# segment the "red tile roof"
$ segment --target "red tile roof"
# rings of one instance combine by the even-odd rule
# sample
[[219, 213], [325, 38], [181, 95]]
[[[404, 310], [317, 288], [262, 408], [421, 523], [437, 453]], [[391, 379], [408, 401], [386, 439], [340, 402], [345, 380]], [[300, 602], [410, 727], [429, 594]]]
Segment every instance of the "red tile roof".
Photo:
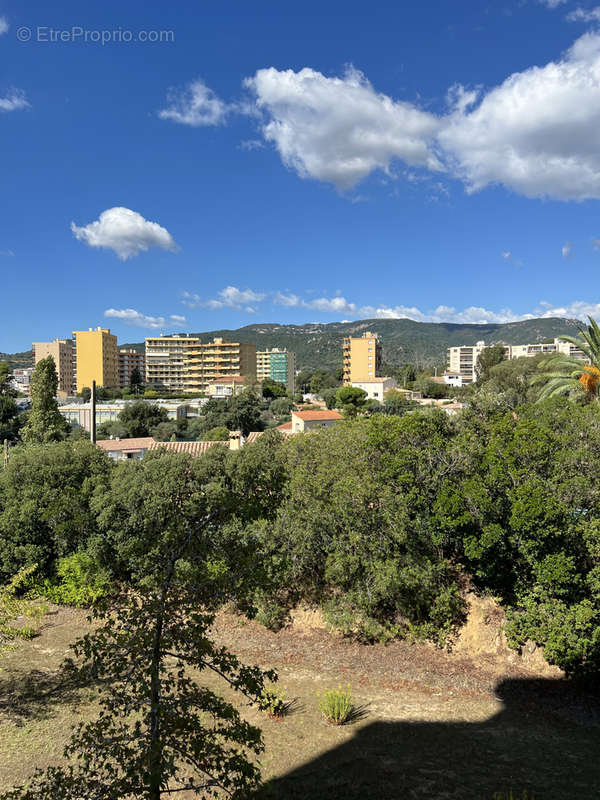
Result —
[[297, 417], [305, 421], [313, 421], [338, 420], [342, 419], [342, 415], [338, 412], [333, 410], [311, 410], [307, 411], [302, 411], [292, 412], [293, 416]]
[[249, 443], [255, 442], [262, 434], [263, 432], [261, 431], [259, 432], [250, 432], [246, 438], [246, 442]]
[[282, 432], [292, 432], [292, 421], [279, 425], [276, 429]]
[[116, 439], [100, 440], [96, 442], [97, 446], [107, 452], [113, 452], [120, 451], [124, 452], [131, 451], [138, 451], [144, 449], [150, 449], [155, 440], [151, 437], [141, 437], [139, 438]]
[[215, 445], [222, 446], [229, 448], [229, 441], [203, 441], [153, 442], [149, 449], [153, 451], [161, 449], [169, 450], [181, 453], [188, 453], [194, 457], [202, 455]]

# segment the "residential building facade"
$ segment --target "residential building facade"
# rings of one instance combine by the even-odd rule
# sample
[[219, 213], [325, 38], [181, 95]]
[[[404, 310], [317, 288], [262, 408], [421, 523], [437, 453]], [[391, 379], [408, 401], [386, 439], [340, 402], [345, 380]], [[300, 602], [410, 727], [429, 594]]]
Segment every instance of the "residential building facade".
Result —
[[227, 399], [242, 392], [245, 387], [245, 380], [242, 376], [220, 377], [209, 384], [207, 388], [207, 392], [210, 398], [218, 398]]
[[333, 410], [308, 410], [306, 411], [293, 411], [291, 422], [291, 433], [295, 433], [308, 432], [330, 427], [342, 419], [342, 415], [338, 412]]
[[30, 384], [31, 376], [33, 372], [33, 368], [15, 368], [12, 373], [12, 382], [14, 389], [18, 392], [29, 396], [30, 392]]
[[125, 388], [130, 386], [132, 373], [137, 369], [143, 384], [145, 377], [145, 354], [131, 349], [119, 349], [118, 355], [119, 388]]
[[212, 342], [208, 343], [197, 342], [188, 349], [185, 365], [185, 390], [189, 392], [207, 392], [209, 385], [219, 378], [230, 378], [234, 376], [255, 380], [257, 369], [256, 345], [252, 344], [236, 342], [229, 342], [221, 338], [215, 338]]
[[381, 376], [382, 350], [378, 334], [367, 331], [360, 337], [346, 337], [343, 342], [343, 365], [344, 373], [343, 377], [344, 385], [349, 386], [358, 381], [366, 381]]
[[381, 377], [368, 380], [358, 381], [354, 381], [351, 383], [352, 387], [363, 389], [367, 395], [367, 399], [374, 399], [380, 402], [383, 402], [385, 393], [390, 390], [397, 387], [397, 383], [395, 379], [390, 377]]
[[[473, 346], [450, 347], [447, 351], [447, 370], [444, 378], [448, 377], [447, 383], [454, 385], [463, 385], [476, 382], [476, 367], [479, 356], [485, 348], [493, 345], [486, 345], [482, 339]], [[587, 361], [585, 354], [574, 345], [556, 337], [552, 343], [540, 343], [520, 345], [503, 345], [506, 360], [522, 357], [531, 357], [541, 354], [554, 354], [559, 353], [574, 358]]]
[[74, 352], [72, 339], [56, 339], [51, 342], [34, 342], [32, 346], [34, 353], [34, 363], [36, 364], [41, 360], [49, 356], [54, 359], [58, 380], [58, 397], [66, 397], [75, 394], [76, 388], [74, 377]]
[[262, 381], [267, 378], [280, 383], [284, 384], [289, 392], [294, 393], [295, 389], [296, 361], [295, 354], [286, 350], [281, 350], [277, 347], [263, 351], [258, 351], [256, 354], [257, 363], [256, 370], [256, 377], [258, 381]]
[[84, 387], [90, 387], [95, 379], [97, 387], [114, 388], [119, 387], [118, 366], [117, 337], [110, 333], [110, 329], [105, 329], [99, 326], [95, 329], [91, 328], [87, 331], [74, 331], [73, 336], [75, 347], [75, 379], [77, 392], [81, 392]]
[[200, 344], [200, 339], [187, 335], [173, 335], [169, 336], [147, 337], [145, 341], [145, 357], [146, 385], [160, 391], [185, 392], [187, 388], [186, 377], [188, 353]]

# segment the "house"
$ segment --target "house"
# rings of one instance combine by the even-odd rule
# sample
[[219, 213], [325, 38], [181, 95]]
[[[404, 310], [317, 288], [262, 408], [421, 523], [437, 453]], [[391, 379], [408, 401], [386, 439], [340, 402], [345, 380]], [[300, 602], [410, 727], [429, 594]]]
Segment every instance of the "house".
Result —
[[[332, 410], [309, 410], [307, 411], [292, 411], [291, 429], [291, 433], [307, 432], [330, 427], [343, 418], [339, 412]], [[278, 429], [285, 433], [286, 431], [282, 431], [283, 426], [279, 426]]]
[[352, 387], [359, 388], [366, 392], [367, 400], [374, 399], [382, 403], [386, 392], [397, 387], [396, 379], [389, 377], [377, 377], [368, 379], [354, 380], [351, 384]]
[[130, 459], [141, 459], [146, 452], [155, 444], [155, 440], [151, 437], [143, 437], [139, 438], [98, 440], [96, 443], [109, 457], [116, 461], [122, 461]]
[[210, 398], [228, 398], [238, 394], [245, 388], [245, 378], [241, 376], [228, 376], [214, 379], [208, 386], [208, 393]]

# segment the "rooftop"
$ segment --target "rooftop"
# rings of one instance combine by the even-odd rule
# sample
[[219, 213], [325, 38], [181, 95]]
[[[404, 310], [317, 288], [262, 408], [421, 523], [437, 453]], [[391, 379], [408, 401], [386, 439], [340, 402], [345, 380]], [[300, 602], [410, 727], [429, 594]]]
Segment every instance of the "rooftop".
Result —
[[311, 410], [307, 411], [302, 411], [292, 412], [293, 416], [297, 417], [305, 421], [330, 420], [337, 420], [342, 419], [342, 415], [338, 412], [334, 410]]
[[229, 441], [197, 441], [163, 442], [157, 442], [151, 439], [152, 443], [149, 448], [151, 450], [165, 449], [180, 453], [187, 453], [194, 457], [197, 457], [204, 454], [212, 447], [217, 445], [229, 448]]
[[124, 451], [138, 451], [142, 449], [148, 449], [155, 443], [153, 437], [142, 437], [138, 438], [97, 440], [96, 445], [107, 452]]

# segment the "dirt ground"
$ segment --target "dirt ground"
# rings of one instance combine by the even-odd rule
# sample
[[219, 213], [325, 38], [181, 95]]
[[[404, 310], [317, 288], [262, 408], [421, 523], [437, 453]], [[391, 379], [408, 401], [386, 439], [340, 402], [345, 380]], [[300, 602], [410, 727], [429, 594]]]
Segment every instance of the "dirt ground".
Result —
[[[282, 721], [273, 721], [255, 709], [241, 704], [243, 716], [263, 729], [265, 748], [261, 761], [265, 783], [261, 798], [301, 800], [380, 798], [384, 800], [411, 798], [492, 800], [495, 793], [534, 796], [536, 800], [596, 800], [600, 795], [600, 706], [595, 698], [576, 689], [531, 646], [524, 658], [508, 650], [501, 632], [501, 615], [491, 601], [472, 598], [472, 614], [451, 652], [403, 642], [367, 647], [334, 635], [325, 628], [317, 610], [297, 610], [293, 625], [275, 634], [242, 617], [222, 612], [216, 620], [215, 637], [247, 662], [278, 670], [280, 687], [293, 703], [292, 712]], [[0, 665], [0, 792], [27, 778], [35, 768], [58, 763], [72, 724], [95, 714], [94, 689], [78, 690], [56, 684], [56, 672], [72, 641], [87, 629], [84, 612], [62, 608], [48, 615], [39, 636], [3, 656]], [[316, 692], [340, 684], [349, 685], [361, 715], [352, 725], [332, 727], [318, 713]], [[203, 682], [232, 697], [216, 676], [202, 675]]]

